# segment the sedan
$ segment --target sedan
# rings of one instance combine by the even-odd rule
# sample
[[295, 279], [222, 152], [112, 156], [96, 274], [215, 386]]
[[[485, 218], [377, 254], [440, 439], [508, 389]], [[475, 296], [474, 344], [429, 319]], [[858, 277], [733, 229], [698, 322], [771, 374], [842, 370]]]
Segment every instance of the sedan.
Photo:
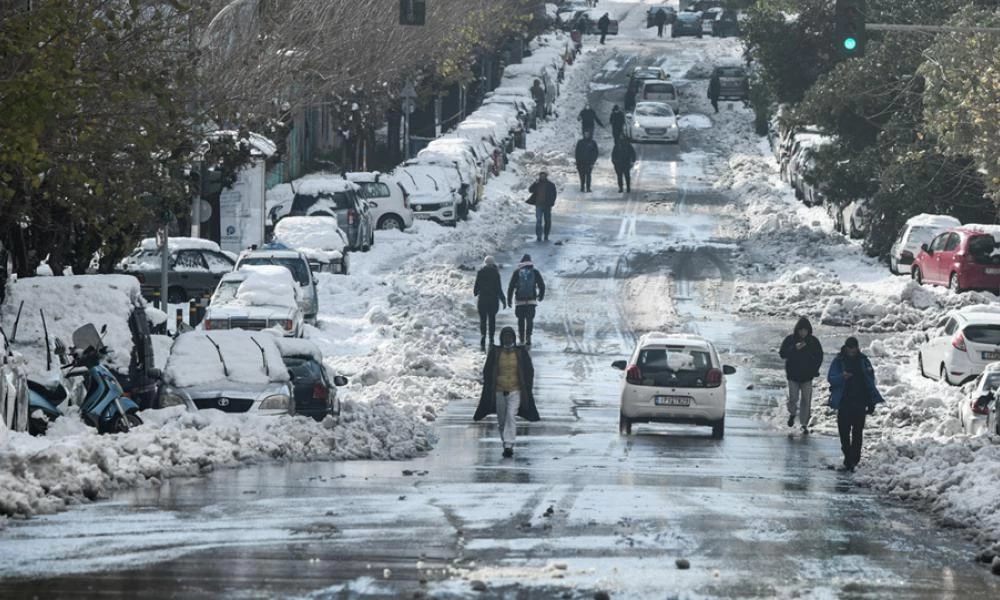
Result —
[[671, 25], [671, 37], [675, 38], [683, 36], [695, 36], [699, 38], [703, 38], [703, 28], [702, 24], [701, 13], [695, 12], [678, 12], [675, 22]]
[[322, 352], [313, 342], [300, 339], [281, 338], [276, 340], [282, 355], [283, 362], [291, 377], [296, 415], [308, 416], [320, 422], [327, 416], [340, 417], [341, 405], [336, 388], [347, 385], [348, 381], [346, 377], [329, 373], [323, 362]]
[[997, 418], [997, 394], [1000, 387], [1000, 362], [994, 362], [987, 365], [982, 373], [974, 381], [963, 386], [964, 394], [959, 402], [958, 409], [958, 415], [964, 431], [972, 435], [982, 435], [990, 432], [994, 432], [1000, 435], [1000, 423]]
[[275, 328], [285, 336], [301, 336], [303, 324], [303, 314], [299, 306], [298, 287], [288, 270], [280, 266], [246, 266], [240, 270], [227, 274], [223, 277], [206, 310], [202, 326], [206, 330], [242, 329], [256, 331]]
[[626, 125], [625, 134], [628, 139], [638, 142], [656, 142], [679, 143], [679, 127], [675, 114], [668, 104], [656, 102], [641, 102], [636, 105], [635, 111], [626, 115]]
[[[169, 238], [168, 302], [174, 304], [187, 302], [191, 299], [199, 299], [212, 293], [222, 275], [233, 270], [236, 260], [222, 251], [216, 242], [194, 238]], [[154, 237], [143, 240], [133, 252], [116, 266], [116, 272], [135, 276], [139, 280], [142, 294], [147, 299], [159, 298], [161, 281], [161, 268], [162, 254]]]

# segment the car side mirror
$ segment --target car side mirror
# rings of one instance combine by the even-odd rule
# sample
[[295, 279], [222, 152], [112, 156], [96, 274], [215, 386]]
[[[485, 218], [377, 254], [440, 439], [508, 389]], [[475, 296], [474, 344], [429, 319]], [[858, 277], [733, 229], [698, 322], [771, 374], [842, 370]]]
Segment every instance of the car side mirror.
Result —
[[335, 386], [340, 387], [346, 386], [348, 383], [348, 378], [342, 375], [334, 376], [333, 381]]
[[723, 368], [723, 373], [726, 375], [732, 375], [736, 373], [736, 368], [732, 366], [728, 365], [724, 365]]
[[933, 254], [928, 245], [929, 244], [923, 243], [925, 244], [921, 244], [921, 249], [925, 252], [929, 254]]
[[163, 374], [161, 369], [156, 368], [152, 368], [147, 371], [148, 376], [153, 379], [161, 379]]
[[616, 369], [621, 370], [625, 370], [627, 366], [627, 361], [623, 360], [618, 360], [611, 363], [611, 366]]

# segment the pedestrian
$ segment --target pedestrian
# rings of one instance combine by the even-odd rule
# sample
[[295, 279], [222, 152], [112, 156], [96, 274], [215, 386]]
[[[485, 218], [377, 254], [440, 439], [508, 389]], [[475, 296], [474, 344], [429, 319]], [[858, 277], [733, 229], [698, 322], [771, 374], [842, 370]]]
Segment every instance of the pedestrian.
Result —
[[580, 180], [580, 192], [591, 192], [591, 177], [593, 168], [598, 158], [599, 152], [596, 142], [592, 138], [590, 132], [586, 132], [583, 138], [576, 143], [575, 154], [576, 165]]
[[548, 240], [551, 228], [551, 214], [557, 195], [557, 191], [555, 185], [547, 179], [546, 171], [540, 171], [537, 180], [529, 186], [530, 201], [535, 206], [536, 222], [536, 238], [539, 242]]
[[614, 140], [618, 140], [622, 136], [625, 123], [625, 113], [621, 110], [617, 104], [613, 106], [612, 111], [609, 117], [609, 123], [611, 126]]
[[788, 391], [787, 407], [789, 412], [788, 427], [794, 426], [797, 415], [804, 434], [808, 434], [811, 414], [811, 403], [814, 378], [819, 376], [824, 354], [819, 340], [814, 336], [811, 324], [807, 318], [802, 317], [796, 323], [792, 334], [785, 337], [779, 351], [779, 356], [784, 359]]
[[535, 79], [532, 87], [530, 91], [533, 99], [536, 105], [536, 119], [541, 119], [545, 117], [546, 111], [546, 92], [539, 79]]
[[607, 12], [597, 21], [598, 29], [600, 33], [600, 44], [605, 44], [605, 40], [609, 30], [610, 22], [609, 14]]
[[[631, 188], [630, 172], [636, 160], [636, 153], [634, 147], [626, 138], [622, 137], [616, 140], [611, 156], [617, 179], [619, 192], [625, 191], [630, 192]], [[624, 180], [625, 187], [623, 190], [623, 181]]]
[[595, 123], [603, 128], [604, 126], [598, 118], [596, 113], [593, 109], [588, 101], [585, 106], [578, 115], [578, 121], [581, 121], [582, 127], [581, 135], [585, 135], [589, 132], [592, 136], [595, 127]]
[[715, 113], [719, 113], [718, 102], [721, 91], [721, 84], [718, 72], [716, 71], [711, 76], [708, 89], [708, 97], [713, 107]]
[[540, 420], [533, 396], [533, 383], [534, 371], [530, 355], [524, 347], [515, 345], [515, 331], [509, 326], [503, 328], [500, 333], [500, 347], [491, 344], [483, 370], [483, 387], [480, 400], [474, 416], [476, 422], [491, 414], [496, 414], [503, 450], [503, 457], [508, 458], [512, 457], [516, 436], [516, 417], [519, 416], [527, 421], [536, 422]]
[[667, 21], [666, 11], [661, 9], [662, 10], [658, 10], [654, 16], [654, 23], [657, 28], [657, 37], [662, 39], [664, 27]]
[[502, 305], [506, 310], [507, 304], [503, 291], [502, 283], [498, 266], [492, 256], [486, 256], [481, 267], [476, 276], [473, 293], [478, 298], [477, 305], [480, 321], [481, 343], [481, 350], [486, 351], [486, 337], [488, 332], [491, 347], [495, 343], [495, 331], [496, 315]]
[[521, 344], [531, 346], [532, 342], [533, 322], [536, 310], [536, 305], [543, 300], [545, 293], [545, 285], [541, 274], [535, 267], [529, 254], [524, 254], [508, 285], [507, 296], [507, 305], [515, 305], [515, 314], [518, 320], [518, 339]]
[[828, 376], [831, 392], [829, 406], [838, 411], [837, 420], [844, 460], [843, 469], [852, 472], [860, 461], [866, 415], [874, 414], [875, 406], [884, 401], [876, 386], [875, 373], [869, 358], [860, 351], [858, 341], [855, 337], [849, 337], [838, 355], [831, 363]]

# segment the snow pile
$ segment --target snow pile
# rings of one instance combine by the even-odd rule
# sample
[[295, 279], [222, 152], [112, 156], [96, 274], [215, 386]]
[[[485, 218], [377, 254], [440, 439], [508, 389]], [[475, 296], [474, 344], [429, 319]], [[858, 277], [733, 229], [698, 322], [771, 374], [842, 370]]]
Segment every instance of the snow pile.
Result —
[[271, 335], [266, 333], [252, 333], [240, 330], [210, 332], [193, 331], [178, 336], [174, 341], [164, 374], [164, 380], [173, 386], [180, 387], [200, 386], [220, 382], [228, 382], [253, 385], [289, 381], [290, 377], [282, 361], [282, 356]]
[[346, 236], [343, 231], [339, 228], [337, 219], [332, 217], [285, 217], [276, 224], [274, 231], [274, 240], [302, 252], [311, 258], [315, 258], [329, 262], [342, 258], [342, 252], [348, 245]]
[[238, 287], [234, 302], [227, 304], [237, 304], [247, 306], [278, 306], [294, 309], [298, 308], [299, 287], [288, 269], [282, 266], [266, 265], [247, 265], [242, 267], [235, 277], [247, 274]]

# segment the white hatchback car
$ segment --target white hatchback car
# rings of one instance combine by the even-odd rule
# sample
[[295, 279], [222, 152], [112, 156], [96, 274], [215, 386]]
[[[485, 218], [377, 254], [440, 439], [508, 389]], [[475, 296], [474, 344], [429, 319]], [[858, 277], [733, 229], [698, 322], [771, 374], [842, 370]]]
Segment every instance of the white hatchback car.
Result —
[[656, 142], [679, 143], [679, 126], [674, 112], [668, 104], [657, 102], [639, 102], [632, 113], [626, 114], [626, 121], [625, 138], [635, 142]]
[[940, 380], [952, 385], [960, 385], [983, 372], [987, 364], [1000, 360], [1000, 308], [989, 305], [974, 305], [951, 311], [937, 328], [928, 333], [927, 340], [921, 347], [918, 354], [918, 365], [923, 376]]
[[660, 333], [654, 332], [642, 336], [628, 361], [615, 361], [611, 366], [625, 371], [625, 380], [622, 384], [619, 429], [621, 434], [630, 435], [633, 423], [647, 423], [654, 422], [691, 424], [712, 427], [713, 438], [720, 439], [724, 436], [726, 407], [726, 393], [725, 376], [735, 373], [735, 368], [721, 363], [714, 345], [708, 340], [697, 335]]
[[1000, 361], [986, 365], [983, 372], [972, 382], [963, 387], [964, 394], [959, 402], [958, 409], [958, 415], [964, 431], [972, 435], [982, 435], [993, 431], [1000, 436], [1000, 422], [997, 418], [997, 396], [1000, 391]]

